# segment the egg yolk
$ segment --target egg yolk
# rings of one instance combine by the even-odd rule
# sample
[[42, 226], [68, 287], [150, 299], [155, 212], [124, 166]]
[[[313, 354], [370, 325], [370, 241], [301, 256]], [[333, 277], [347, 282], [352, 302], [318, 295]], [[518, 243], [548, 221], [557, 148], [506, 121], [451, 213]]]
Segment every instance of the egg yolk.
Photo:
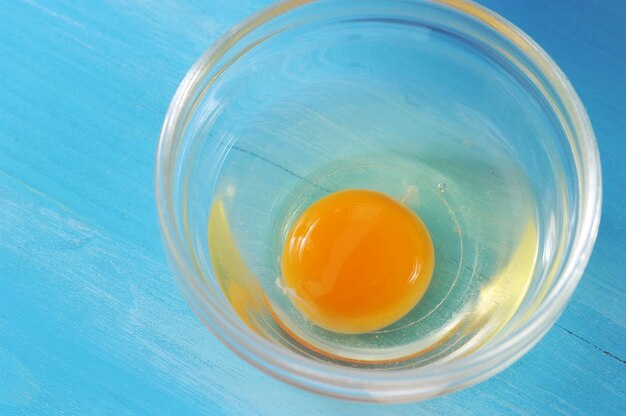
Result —
[[404, 205], [381, 193], [367, 190], [344, 190], [324, 197], [307, 208], [295, 222], [286, 237], [281, 258], [283, 278], [286, 291], [297, 309], [314, 324], [337, 333], [363, 333], [373, 331], [392, 324], [408, 313], [422, 297], [430, 282], [434, 266], [434, 249], [428, 230], [418, 216]]

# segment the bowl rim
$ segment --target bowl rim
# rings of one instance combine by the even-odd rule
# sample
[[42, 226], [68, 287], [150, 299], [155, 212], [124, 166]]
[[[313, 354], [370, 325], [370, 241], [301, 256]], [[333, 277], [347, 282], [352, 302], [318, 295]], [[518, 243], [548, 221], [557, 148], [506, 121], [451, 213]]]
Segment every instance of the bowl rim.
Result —
[[503, 370], [523, 355], [542, 338], [557, 320], [577, 285], [588, 262], [597, 235], [601, 213], [602, 195], [600, 160], [594, 134], [587, 114], [578, 96], [567, 78], [555, 63], [529, 36], [497, 14], [468, 0], [409, 0], [415, 3], [425, 3], [467, 15], [494, 29], [521, 50], [537, 66], [565, 107], [564, 112], [571, 120], [573, 127], [572, 137], [568, 137], [571, 147], [578, 146], [579, 159], [575, 158], [579, 192], [577, 225], [561, 271], [556, 278], [556, 283], [533, 314], [507, 337], [455, 361], [433, 363], [421, 368], [371, 371], [337, 366], [308, 359], [269, 342], [218, 307], [203, 293], [185, 249], [184, 239], [176, 225], [176, 216], [168, 190], [173, 189], [173, 169], [176, 153], [176, 134], [186, 127], [181, 121], [189, 115], [189, 99], [196, 92], [208, 70], [227, 51], [248, 33], [288, 11], [321, 0], [284, 0], [253, 15], [229, 31], [210, 47], [191, 68], [176, 91], [164, 120], [156, 155], [155, 192], [159, 222], [165, 248], [179, 287], [198, 316], [213, 333], [233, 351], [259, 369], [289, 383], [319, 394], [360, 401], [397, 402], [429, 398], [461, 389], [477, 383]]

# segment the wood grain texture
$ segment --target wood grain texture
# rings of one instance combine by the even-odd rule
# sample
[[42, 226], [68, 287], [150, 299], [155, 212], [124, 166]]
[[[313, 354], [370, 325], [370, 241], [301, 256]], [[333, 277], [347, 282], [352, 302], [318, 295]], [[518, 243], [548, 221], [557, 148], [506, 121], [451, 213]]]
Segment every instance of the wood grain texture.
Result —
[[308, 394], [269, 378], [237, 358], [205, 330], [177, 291], [164, 259], [156, 218], [153, 190], [153, 161], [159, 129], [170, 99], [187, 69], [210, 43], [239, 20], [267, 4], [267, 0], [108, 0], [86, 1], [54, 0], [5, 0], [0, 2], [0, 415], [150, 415], [165, 414], [276, 415], [392, 414], [473, 415], [626, 415], [626, 255], [626, 82], [626, 4], [622, 1], [486, 0], [482, 3], [507, 17], [536, 39], [567, 73], [589, 111], [599, 142], [604, 174], [604, 209], [599, 238], [588, 269], [572, 301], [555, 328], [529, 354], [503, 373], [468, 390], [422, 403], [388, 406], [374, 406], [342, 402]]

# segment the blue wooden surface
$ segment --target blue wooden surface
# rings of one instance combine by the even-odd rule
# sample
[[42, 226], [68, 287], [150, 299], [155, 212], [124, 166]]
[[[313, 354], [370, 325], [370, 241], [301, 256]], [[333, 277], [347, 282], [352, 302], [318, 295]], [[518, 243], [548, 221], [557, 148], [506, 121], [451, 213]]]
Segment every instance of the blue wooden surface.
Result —
[[238, 21], [267, 4], [267, 0], [93, 0], [1, 0], [0, 5], [0, 415], [123, 415], [190, 414], [241, 415], [428, 414], [611, 415], [626, 414], [626, 291], [624, 282], [626, 260], [626, 1], [483, 0], [484, 4], [510, 19], [537, 40], [567, 73], [589, 111], [598, 139], [603, 165], [605, 200], [600, 234], [592, 259], [577, 292], [557, 326], [529, 354], [500, 375], [471, 389], [422, 403], [387, 406], [348, 403], [307, 394], [269, 378], [241, 361], [210, 335], [190, 311], [171, 278], [162, 251], [153, 198], [153, 161], [160, 125], [172, 95], [187, 69], [214, 39]]

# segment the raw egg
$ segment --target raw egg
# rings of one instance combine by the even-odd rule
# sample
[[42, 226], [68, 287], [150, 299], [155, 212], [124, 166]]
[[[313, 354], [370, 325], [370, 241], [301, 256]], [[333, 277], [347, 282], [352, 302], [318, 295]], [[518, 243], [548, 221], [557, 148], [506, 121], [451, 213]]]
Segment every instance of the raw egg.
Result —
[[328, 330], [340, 333], [365, 333], [383, 328], [399, 320], [417, 304], [428, 288], [434, 267], [434, 249], [428, 230], [417, 214], [399, 202], [380, 192], [354, 189], [336, 192], [322, 198], [307, 208], [294, 223], [287, 234], [282, 252], [281, 263], [285, 290], [297, 309], [313, 323]]

